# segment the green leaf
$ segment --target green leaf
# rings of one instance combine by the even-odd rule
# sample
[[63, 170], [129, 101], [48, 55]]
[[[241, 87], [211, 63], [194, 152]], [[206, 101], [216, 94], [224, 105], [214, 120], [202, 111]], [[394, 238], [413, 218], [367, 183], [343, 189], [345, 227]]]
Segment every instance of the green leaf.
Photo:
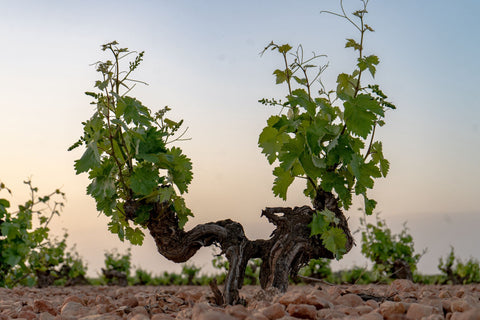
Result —
[[276, 177], [272, 189], [274, 193], [274, 195], [286, 200], [287, 195], [287, 191], [292, 182], [293, 182], [294, 178], [290, 173], [289, 171], [285, 171], [284, 169], [280, 167], [276, 167], [273, 172], [273, 173]]
[[282, 45], [278, 47], [278, 51], [281, 53], [286, 53], [292, 49], [292, 48], [289, 44], [285, 44], [283, 45]]
[[327, 122], [323, 120], [315, 119], [314, 123], [308, 127], [307, 126], [306, 133], [306, 141], [308, 146], [311, 151], [312, 154], [317, 155], [321, 152], [322, 148], [322, 139], [325, 135], [325, 129], [324, 129], [327, 123]]
[[347, 164], [351, 162], [352, 157], [355, 152], [351, 146], [350, 142], [351, 142], [349, 135], [340, 135], [333, 139], [327, 147], [326, 162], [327, 166], [331, 166], [338, 165], [343, 163]]
[[[258, 144], [261, 149], [262, 147], [262, 152], [266, 155], [269, 162], [271, 165], [275, 161], [284, 143], [290, 139], [287, 134], [279, 132], [279, 131], [271, 126], [266, 126], [263, 130], [259, 137]], [[274, 116], [273, 115], [274, 119], [279, 117]], [[271, 117], [269, 120], [273, 118]]]
[[315, 117], [316, 111], [316, 106], [315, 102], [311, 99], [307, 92], [303, 89], [297, 89], [292, 92], [292, 93], [288, 98], [291, 107], [301, 107], [307, 111], [307, 112], [312, 118]]
[[321, 238], [326, 249], [332, 252], [337, 259], [340, 259], [346, 251], [346, 240], [347, 242], [346, 236], [342, 229], [334, 227], [329, 229], [322, 233]]
[[106, 81], [96, 81], [94, 86], [98, 88], [98, 89], [102, 91], [106, 88], [107, 88], [108, 84], [108, 80], [104, 80]]
[[304, 149], [304, 140], [302, 136], [298, 135], [293, 139], [289, 139], [288, 142], [284, 143], [278, 156], [280, 162], [280, 166], [286, 171], [290, 170], [294, 164], [300, 157]]
[[192, 162], [187, 156], [183, 154], [180, 148], [174, 147], [167, 152], [168, 155], [172, 156], [172, 161], [173, 167], [169, 171], [173, 181], [178, 188], [180, 193], [184, 193], [188, 191], [188, 186], [193, 179], [192, 166]]
[[175, 195], [175, 193], [174, 189], [170, 186], [162, 186], [159, 190], [159, 202], [161, 203], [165, 202], [169, 202], [173, 195]]
[[372, 199], [368, 199], [366, 195], [367, 194], [364, 194], [364, 198], [365, 212], [367, 215], [371, 215], [377, 204], [377, 202], [376, 201]]
[[326, 218], [326, 216], [317, 211], [313, 216], [311, 222], [308, 226], [312, 229], [311, 230], [310, 236], [314, 236], [322, 233], [325, 232], [329, 225], [329, 223]]
[[93, 141], [88, 144], [88, 146], [86, 150], [80, 159], [75, 161], [75, 165], [74, 166], [76, 170], [76, 174], [79, 174], [83, 172], [87, 172], [91, 169], [99, 165], [100, 163], [100, 157], [96, 142], [94, 141]]
[[280, 84], [286, 81], [287, 80], [287, 76], [285, 72], [281, 70], [278, 69], [273, 72], [273, 73], [276, 77], [276, 84]]
[[357, 186], [359, 183], [359, 189], [356, 189], [356, 193], [359, 194], [366, 192], [363, 187], [372, 189], [375, 181], [371, 178], [377, 178], [381, 176], [381, 173], [377, 166], [372, 162], [365, 163], [364, 159], [359, 154], [355, 154], [351, 161], [350, 166], [354, 175], [357, 180]]
[[302, 85], [306, 86], [308, 83], [306, 79], [304, 78], [300, 78], [296, 76], [293, 76], [293, 77], [296, 81], [298, 83], [301, 85]]
[[364, 70], [368, 68], [373, 78], [374, 76], [375, 78], [376, 67], [379, 63], [379, 61], [378, 57], [374, 55], [370, 55], [362, 58], [360, 58], [359, 57], [357, 66], [358, 66], [360, 70]]
[[157, 188], [158, 184], [158, 173], [152, 165], [145, 162], [142, 166], [137, 166], [134, 170], [129, 180], [129, 185], [133, 192], [139, 195], [149, 195]]
[[181, 197], [178, 196], [174, 198], [173, 205], [174, 209], [177, 214], [179, 221], [179, 226], [182, 230], [188, 219], [188, 217], [191, 216], [193, 217], [191, 210], [186, 207], [185, 200]]
[[338, 75], [337, 80], [337, 90], [336, 88], [337, 95], [340, 99], [345, 100], [346, 100], [353, 97], [355, 93], [355, 86], [357, 82], [357, 81], [353, 76], [343, 73], [342, 73]]
[[361, 94], [354, 98], [344, 102], [345, 112], [344, 111], [345, 122], [348, 130], [357, 135], [365, 139], [371, 132], [378, 116], [384, 116], [383, 109], [376, 100], [375, 100], [369, 95]]
[[348, 181], [346, 177], [345, 178], [345, 173], [340, 174], [339, 172], [328, 171], [323, 174], [321, 183], [321, 187], [326, 191], [331, 192], [335, 190], [346, 209], [347, 209], [351, 203], [352, 198], [350, 189]]
[[383, 178], [384, 176], [385, 178], [388, 173], [390, 165], [388, 160], [384, 158], [382, 144], [382, 143], [378, 141], [374, 143], [373, 143], [371, 148], [371, 152], [370, 153], [372, 157], [372, 161], [376, 164], [379, 164], [380, 170], [382, 174]]
[[158, 156], [159, 153], [165, 153], [166, 149], [164, 140], [165, 138], [165, 134], [154, 127], [152, 127], [142, 134], [138, 145], [136, 158], [140, 160], [145, 160], [150, 162], [155, 163], [159, 161]]
[[361, 49], [361, 45], [358, 43], [353, 39], [347, 39], [347, 41], [345, 47], [345, 48], [349, 48], [350, 47], [354, 48], [354, 50], [359, 50]]
[[333, 212], [327, 209], [325, 209], [321, 211], [316, 211], [312, 218], [312, 222], [308, 225], [311, 229], [311, 233], [310, 236], [314, 236], [326, 232], [330, 225], [331, 224], [338, 224], [339, 220], [338, 219]]
[[145, 236], [143, 232], [138, 227], [134, 229], [130, 227], [126, 227], [128, 228], [125, 228], [125, 235], [126, 239], [130, 241], [133, 245], [141, 245], [143, 244], [144, 236]]
[[317, 178], [321, 177], [324, 171], [324, 170], [320, 168], [314, 164], [312, 159], [312, 155], [307, 152], [303, 152], [300, 157], [299, 159], [302, 166], [307, 176], [314, 180], [316, 182]]
[[111, 233], [116, 234], [118, 235], [119, 239], [123, 242], [125, 237], [124, 234], [124, 230], [120, 223], [115, 221], [110, 221], [108, 224], [108, 229]]
[[9, 208], [10, 206], [10, 202], [8, 200], [4, 199], [0, 199], [0, 218], [4, 218], [3, 217], [8, 214], [7, 213], [6, 208]]
[[87, 193], [91, 195], [95, 198], [101, 199], [113, 197], [116, 193], [116, 189], [113, 171], [116, 169], [115, 164], [111, 161], [105, 160], [100, 166], [93, 169], [89, 176], [92, 180], [91, 184], [87, 188]]
[[151, 121], [153, 120], [150, 115], [149, 109], [141, 104], [141, 102], [134, 98], [128, 96], [124, 96], [117, 100], [116, 116], [118, 118], [123, 115], [126, 123], [129, 124], [133, 122], [136, 125], [142, 125], [149, 126]]

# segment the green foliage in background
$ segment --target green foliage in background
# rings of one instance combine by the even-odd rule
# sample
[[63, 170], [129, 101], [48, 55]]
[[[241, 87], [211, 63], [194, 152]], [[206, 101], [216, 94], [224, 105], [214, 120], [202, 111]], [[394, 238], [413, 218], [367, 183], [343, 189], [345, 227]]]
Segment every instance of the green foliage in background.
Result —
[[[262, 262], [261, 258], [256, 258], [250, 260], [247, 264], [245, 271], [245, 275], [243, 285], [255, 285], [259, 284], [259, 279], [260, 269]], [[212, 265], [217, 269], [221, 271], [220, 275], [216, 277], [217, 283], [224, 283], [226, 275], [229, 269], [229, 262], [221, 255], [214, 255], [214, 257], [212, 260]]]
[[[68, 233], [64, 232], [62, 240], [48, 238], [47, 240], [31, 252], [28, 260], [31, 271], [37, 278], [37, 286], [42, 287], [53, 284], [72, 284], [76, 281], [81, 281], [80, 284], [86, 284], [87, 265], [75, 250], [75, 245], [71, 250], [67, 250], [67, 243]], [[45, 283], [45, 276], [49, 278]]]
[[412, 273], [416, 271], [416, 266], [420, 258], [425, 254], [426, 250], [421, 253], [415, 253], [413, 237], [409, 233], [405, 223], [402, 230], [399, 234], [392, 234], [392, 232], [384, 220], [380, 219], [378, 214], [376, 217], [376, 224], [367, 223], [366, 218], [360, 219], [362, 232], [362, 244], [361, 251], [366, 257], [372, 261], [374, 270], [385, 276], [394, 276], [394, 265], [396, 261], [403, 261], [409, 265]]
[[[93, 99], [94, 111], [92, 117], [83, 123], [84, 135], [69, 150], [83, 145], [85, 150], [81, 158], [75, 161], [76, 174], [87, 172], [91, 181], [86, 192], [96, 200], [97, 210], [110, 218], [108, 229], [122, 240], [127, 239], [133, 244], [141, 244], [144, 238], [143, 227], [145, 227], [154, 203], [166, 203], [176, 212], [180, 226], [183, 227], [191, 213], [180, 195], [186, 193], [192, 178], [192, 165], [190, 159], [185, 156], [180, 148], [171, 145], [172, 142], [180, 140], [185, 132], [178, 134], [184, 120], [178, 122], [167, 118], [166, 114], [171, 108], [166, 107], [154, 113], [135, 98], [128, 95], [135, 85], [142, 82], [131, 78], [132, 72], [136, 70], [143, 59], [143, 52], [139, 53], [123, 48], [119, 48], [117, 41], [102, 45], [102, 50], [109, 52], [113, 59], [96, 63], [97, 69], [101, 76], [95, 83], [96, 92], [86, 92]], [[135, 211], [135, 216], [127, 216], [124, 204], [130, 201], [134, 202], [139, 206]]]
[[130, 275], [131, 265], [131, 249], [129, 248], [126, 253], [123, 254], [118, 252], [116, 249], [104, 253], [104, 262], [106, 270], [114, 270], [123, 273], [128, 277]]
[[455, 248], [451, 247], [451, 251], [444, 260], [442, 256], [439, 260], [438, 268], [442, 273], [444, 277], [444, 282], [452, 284], [459, 284], [480, 283], [480, 270], [479, 261], [475, 259], [471, 258], [465, 262], [455, 256], [454, 249]]
[[[389, 162], [384, 158], [382, 142], [375, 140], [375, 129], [385, 124], [384, 118], [387, 110], [395, 108], [376, 83], [364, 84], [368, 74], [373, 81], [380, 58], [372, 54], [366, 54], [364, 43], [365, 36], [374, 30], [364, 22], [367, 2], [362, 0], [363, 8], [353, 13], [353, 17], [349, 17], [342, 8], [342, 14], [328, 12], [348, 20], [359, 32], [359, 39], [347, 39], [345, 47], [354, 51], [356, 55], [356, 65], [352, 73], [342, 73], [338, 75], [336, 89], [327, 89], [321, 79], [322, 73], [327, 69], [327, 65], [317, 65], [316, 61], [324, 56], [314, 54], [309, 58], [305, 57], [302, 45], [295, 50], [288, 44], [270, 43], [263, 51], [272, 50], [278, 52], [282, 58], [283, 67], [274, 71], [277, 84], [285, 84], [288, 89], [286, 100], [266, 99], [259, 100], [262, 104], [279, 107], [281, 113], [271, 116], [267, 121], [267, 125], [260, 134], [258, 143], [270, 164], [275, 165], [274, 173], [273, 194], [285, 200], [287, 196], [287, 191], [295, 179], [302, 179], [306, 182], [304, 194], [314, 200], [319, 190], [334, 193], [338, 198], [339, 206], [348, 209], [352, 203], [352, 193], [363, 196], [367, 214], [371, 214], [377, 202], [367, 196], [367, 190], [374, 187], [374, 179], [386, 176], [389, 170]], [[315, 230], [325, 233], [322, 239], [327, 248], [339, 256], [345, 244], [345, 237], [340, 229], [321, 219], [317, 219], [312, 225], [312, 235], [317, 234]]]
[[322, 258], [318, 259], [311, 259], [308, 264], [300, 269], [299, 275], [306, 277], [314, 278], [319, 279], [327, 279], [332, 275], [332, 271], [330, 266], [331, 260], [329, 259]]
[[[54, 216], [60, 215], [60, 212], [64, 205], [63, 200], [64, 202], [65, 194], [58, 189], [44, 196], [39, 196], [37, 187], [33, 186], [31, 180], [23, 182], [29, 187], [29, 199], [23, 204], [18, 206], [18, 210], [14, 211], [10, 210], [10, 201], [4, 198], [0, 198], [0, 287], [7, 286], [12, 287], [24, 280], [31, 277], [31, 259], [34, 259], [35, 253], [48, 243], [49, 230], [49, 224]], [[6, 187], [4, 183], [0, 183], [0, 190], [11, 194], [11, 191]]]
[[367, 284], [378, 283], [380, 280], [378, 276], [378, 272], [361, 267], [357, 266], [344, 270], [341, 270], [333, 273], [327, 280], [332, 283], [341, 284]]

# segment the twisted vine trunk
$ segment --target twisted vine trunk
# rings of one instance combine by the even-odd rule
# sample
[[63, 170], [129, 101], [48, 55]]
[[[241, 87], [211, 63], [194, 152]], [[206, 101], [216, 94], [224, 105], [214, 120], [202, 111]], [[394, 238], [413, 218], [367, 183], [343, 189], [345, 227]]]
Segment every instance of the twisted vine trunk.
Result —
[[[338, 206], [337, 200], [332, 193], [320, 191], [314, 202], [314, 209], [307, 206], [291, 208], [278, 207], [274, 208], [267, 208], [261, 213], [276, 227], [269, 239], [249, 240], [245, 235], [242, 225], [229, 219], [198, 225], [188, 232], [178, 228], [178, 220], [174, 212], [166, 204], [156, 204], [152, 210], [147, 226], [157, 246], [159, 253], [168, 259], [177, 263], [188, 261], [201, 247], [213, 245], [219, 246], [229, 262], [229, 269], [225, 282], [222, 302], [228, 304], [235, 304], [240, 302], [239, 290], [242, 286], [248, 261], [253, 258], [262, 258], [262, 264], [260, 270], [260, 284], [263, 289], [274, 287], [283, 292], [287, 291], [289, 275], [295, 276], [299, 269], [311, 259], [324, 258], [333, 258], [333, 254], [324, 247], [319, 236], [310, 237], [310, 229], [309, 225], [316, 210], [330, 209], [340, 221], [337, 226], [344, 230], [347, 239], [346, 252], [352, 248], [354, 241], [349, 229], [346, 218]], [[133, 216], [137, 206], [134, 202], [124, 205], [127, 216]]]

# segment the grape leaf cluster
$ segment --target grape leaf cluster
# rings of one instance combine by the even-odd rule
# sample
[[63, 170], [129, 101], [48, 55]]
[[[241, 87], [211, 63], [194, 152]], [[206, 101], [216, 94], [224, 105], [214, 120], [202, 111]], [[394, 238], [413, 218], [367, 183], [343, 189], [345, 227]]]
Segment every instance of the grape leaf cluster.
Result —
[[[352, 74], [342, 73], [338, 75], [336, 90], [327, 90], [321, 80], [321, 75], [328, 65], [317, 66], [314, 61], [324, 57], [314, 53], [311, 58], [305, 60], [302, 45], [295, 52], [289, 44], [279, 45], [273, 42], [266, 47], [264, 52], [268, 50], [276, 51], [282, 56], [284, 67], [273, 72], [277, 84], [287, 83], [288, 91], [285, 102], [272, 99], [260, 99], [261, 104], [281, 107], [280, 113], [269, 118], [265, 127], [259, 137], [258, 144], [270, 163], [275, 165], [273, 172], [275, 179], [273, 185], [273, 194], [286, 200], [288, 189], [295, 179], [300, 178], [306, 181], [304, 194], [314, 200], [319, 190], [336, 194], [340, 208], [348, 209], [352, 203], [352, 194], [363, 196], [366, 214], [372, 214], [377, 202], [367, 196], [367, 190], [374, 187], [374, 179], [387, 176], [390, 162], [383, 156], [382, 142], [375, 140], [375, 130], [377, 126], [384, 126], [385, 111], [396, 108], [376, 84], [365, 85], [360, 84], [366, 71], [374, 78], [379, 60], [375, 55], [364, 56], [364, 34], [374, 29], [364, 23], [365, 9], [353, 13], [360, 20], [358, 25], [348, 18], [357, 28], [361, 34], [359, 42], [353, 39], [347, 39], [345, 48], [352, 48], [358, 55], [356, 66]], [[312, 224], [312, 235], [325, 233], [322, 238], [325, 245], [338, 253], [345, 240], [339, 228], [330, 220], [328, 228], [322, 225], [325, 221], [324, 214], [319, 214]], [[319, 87], [315, 95], [314, 90]]]
[[[86, 148], [81, 158], [75, 161], [76, 174], [87, 172], [91, 181], [87, 188], [87, 193], [95, 199], [97, 210], [111, 219], [108, 227], [111, 232], [117, 234], [121, 240], [127, 239], [133, 244], [142, 244], [144, 237], [142, 228], [146, 226], [154, 203], [166, 203], [176, 212], [181, 228], [192, 214], [181, 195], [187, 191], [192, 178], [192, 162], [179, 148], [169, 144], [180, 139], [186, 131], [178, 135], [183, 121], [174, 121], [166, 117], [169, 107], [164, 108], [154, 113], [135, 98], [127, 95], [138, 81], [130, 78], [131, 73], [137, 68], [143, 59], [143, 52], [137, 53], [124, 48], [119, 48], [117, 41], [102, 45], [102, 50], [110, 52], [114, 59], [96, 63], [97, 69], [102, 78], [95, 83], [98, 92], [85, 92], [94, 99], [95, 110], [91, 118], [83, 123], [84, 134], [69, 150], [84, 145]], [[133, 216], [125, 211], [124, 204], [132, 200], [138, 205]], [[122, 70], [120, 63], [135, 53], [126, 70]]]

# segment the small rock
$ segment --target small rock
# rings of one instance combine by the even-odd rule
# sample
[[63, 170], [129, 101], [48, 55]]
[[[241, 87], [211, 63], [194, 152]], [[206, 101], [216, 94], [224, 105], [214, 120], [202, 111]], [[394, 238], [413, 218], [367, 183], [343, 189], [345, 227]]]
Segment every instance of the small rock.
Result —
[[103, 314], [110, 313], [110, 312], [115, 310], [115, 306], [113, 305], [100, 304], [95, 306], [95, 309], [98, 314]]
[[285, 308], [286, 307], [282, 304], [278, 303], [274, 303], [274, 304], [260, 310], [261, 313], [266, 316], [269, 320], [279, 319], [286, 315]]
[[311, 294], [306, 296], [306, 304], [312, 305], [316, 307], [317, 310], [325, 308], [333, 308], [333, 303], [332, 303], [326, 299], [317, 295]]
[[368, 306], [369, 306], [374, 309], [378, 309], [380, 305], [377, 301], [373, 300], [368, 300], [364, 303]]
[[191, 320], [193, 318], [192, 313], [193, 315], [192, 309], [187, 308], [177, 313], [176, 318], [178, 320]]
[[37, 315], [32, 311], [21, 311], [20, 313], [19, 311], [17, 318], [21, 318], [29, 320], [33, 320], [37, 318]]
[[113, 299], [110, 297], [103, 295], [97, 295], [95, 299], [95, 304], [113, 305]]
[[375, 309], [370, 306], [366, 305], [363, 305], [355, 307], [356, 312], [360, 315], [367, 314], [373, 311]]
[[455, 294], [456, 297], [461, 298], [465, 295], [465, 290], [464, 288], [460, 288]]
[[246, 318], [244, 319], [247, 320], [270, 320], [266, 316], [259, 312], [254, 312]]
[[464, 312], [474, 308], [474, 306], [472, 302], [467, 300], [468, 299], [459, 299], [451, 301], [450, 308], [452, 312]]
[[304, 294], [300, 292], [291, 291], [286, 293], [279, 298], [278, 301], [273, 300], [275, 301], [273, 302], [278, 302], [286, 306], [290, 305], [291, 304], [304, 304], [306, 303], [306, 299]]
[[393, 315], [398, 314], [404, 314], [406, 311], [405, 305], [401, 302], [397, 302], [385, 301], [380, 305], [379, 309], [381, 314], [386, 318], [392, 317]]
[[425, 298], [421, 300], [420, 300], [419, 304], [431, 306], [439, 313], [443, 313], [443, 304], [441, 299], [435, 298]]
[[[43, 312], [39, 314], [38, 317], [39, 320], [54, 320], [55, 318], [56, 317], [48, 312]], [[0, 315], [0, 319], [4, 320], [1, 317]]]
[[78, 319], [81, 320], [121, 320], [122, 318], [115, 315], [109, 314], [98, 314], [96, 315], [91, 315], [80, 318]]
[[351, 293], [340, 296], [334, 301], [338, 304], [351, 307], [356, 307], [364, 304], [364, 302], [362, 299], [362, 298], [355, 294], [349, 294]]
[[32, 312], [34, 311], [33, 307], [27, 304], [21, 307], [21, 311], [28, 311]]
[[412, 281], [404, 279], [397, 279], [392, 282], [390, 286], [391, 286], [391, 288], [397, 291], [404, 292], [411, 292], [416, 291], [417, 287]]
[[211, 310], [213, 311], [208, 311], [204, 313], [200, 314], [198, 318], [192, 318], [192, 320], [196, 319], [197, 320], [236, 320], [236, 318], [234, 317], [219, 311], [215, 311]]
[[289, 306], [288, 304], [286, 311], [292, 316], [297, 318], [308, 319], [315, 319], [316, 317], [317, 312], [315, 307], [311, 305], [303, 304], [290, 304]]
[[342, 313], [337, 310], [333, 309], [322, 309], [317, 312], [317, 318], [320, 319], [343, 319], [347, 317], [348, 316]]
[[341, 289], [336, 286], [331, 286], [326, 289], [326, 293], [327, 293], [330, 300], [330, 301], [334, 301], [337, 298], [343, 293], [344, 293]]
[[145, 307], [141, 306], [134, 307], [136, 308], [131, 309], [131, 313], [128, 314], [127, 319], [131, 319], [135, 317], [135, 316], [139, 314], [149, 317], [149, 315]]
[[151, 318], [151, 320], [169, 320], [174, 319], [176, 318], [168, 314], [160, 313], [158, 314], [154, 314]]
[[180, 291], [175, 295], [179, 298], [185, 301], [188, 301], [197, 302], [202, 298], [203, 294], [203, 292], [198, 290], [194, 290], [188, 289], [190, 290], [184, 290]]
[[471, 309], [467, 311], [462, 313], [458, 312], [454, 312], [452, 315], [451, 320], [480, 320], [480, 308], [474, 308], [476, 309]]
[[49, 302], [45, 300], [34, 300], [34, 306], [33, 308], [34, 312], [38, 313], [47, 312], [55, 316], [57, 315], [57, 312], [54, 306]]
[[195, 305], [192, 310], [192, 319], [198, 318], [200, 315], [201, 314], [209, 311], [213, 309], [208, 305], [204, 303], [199, 303]]
[[61, 314], [62, 318], [78, 318], [86, 316], [89, 314], [90, 309], [84, 306], [80, 303], [72, 301], [70, 301], [65, 304], [61, 309]]
[[80, 304], [84, 305], [83, 301], [77, 296], [70, 296], [66, 298], [63, 302], [61, 308], [67, 304], [67, 303], [72, 302], [76, 302]]
[[138, 300], [134, 297], [127, 297], [123, 299], [121, 299], [119, 305], [121, 306], [125, 306], [130, 308], [134, 308], [138, 306], [139, 304]]
[[147, 293], [141, 292], [134, 295], [134, 296], [137, 300], [139, 305], [142, 306], [148, 304], [148, 301], [150, 297]]
[[384, 318], [380, 313], [374, 312], [370, 312], [370, 313], [362, 315], [359, 319], [360, 320], [383, 320]]
[[358, 316], [359, 314], [357, 310], [355, 308], [342, 305], [340, 305], [336, 307], [336, 310], [349, 316]]
[[244, 319], [249, 315], [249, 311], [242, 305], [235, 305], [233, 306], [227, 306], [225, 310], [228, 314], [235, 317], [235, 318], [243, 320]]
[[127, 319], [132, 320], [150, 320], [150, 317], [147, 315], [142, 313], [138, 313], [136, 314], [131, 317], [127, 317]]
[[438, 312], [434, 307], [417, 303], [412, 303], [408, 309], [407, 313], [406, 315], [407, 319], [411, 319], [415, 320], [416, 319], [420, 319], [424, 317], [426, 317], [433, 314], [434, 312]]
[[433, 314], [426, 317], [422, 318], [422, 320], [443, 320], [445, 319], [443, 315], [439, 314]]

